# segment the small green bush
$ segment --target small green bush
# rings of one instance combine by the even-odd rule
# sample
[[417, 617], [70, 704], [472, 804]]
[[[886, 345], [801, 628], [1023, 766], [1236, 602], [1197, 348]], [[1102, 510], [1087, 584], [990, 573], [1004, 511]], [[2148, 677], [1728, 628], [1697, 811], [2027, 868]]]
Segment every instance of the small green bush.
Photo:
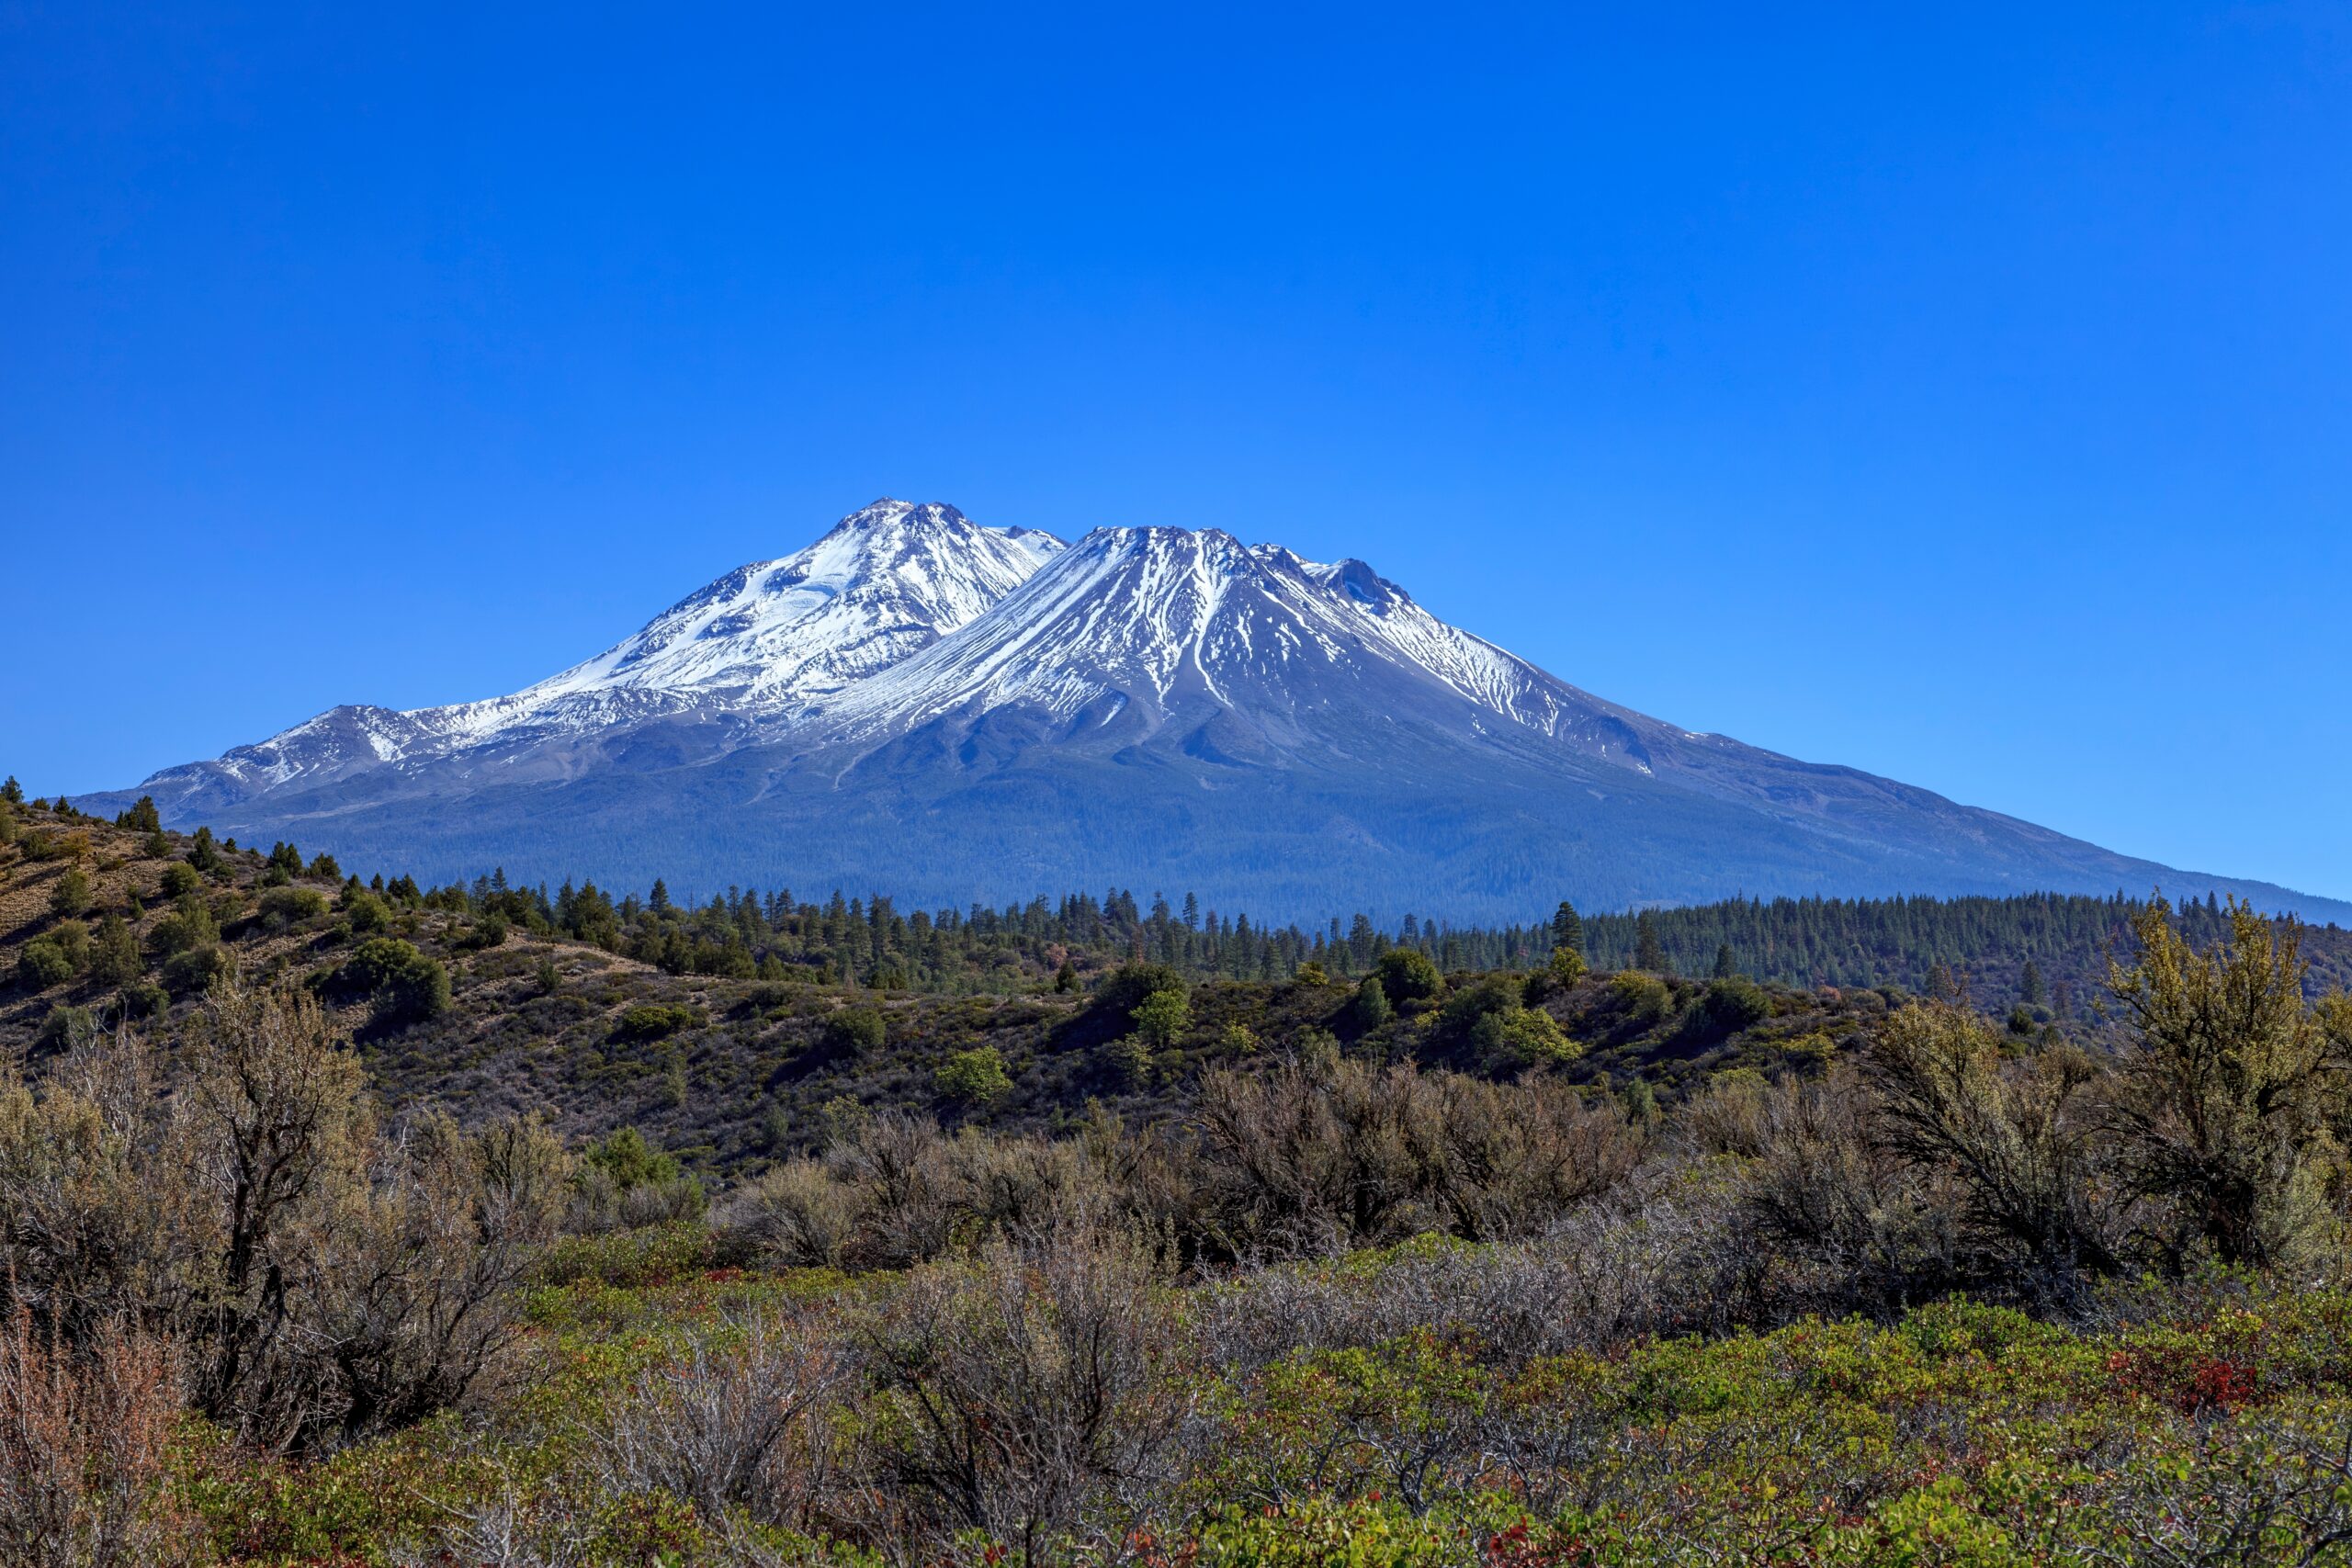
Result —
[[853, 1056], [880, 1050], [887, 1039], [887, 1025], [879, 1010], [867, 1007], [854, 1007], [835, 1012], [825, 1021], [824, 1033], [827, 1043], [834, 1049]]
[[329, 908], [325, 896], [315, 888], [291, 886], [271, 887], [263, 893], [258, 902], [258, 913], [268, 929], [281, 931], [299, 923], [323, 916]]
[[615, 1040], [628, 1042], [650, 1042], [662, 1039], [703, 1022], [703, 1015], [692, 1007], [672, 1004], [641, 1004], [626, 1010], [616, 1022], [611, 1035]]
[[59, 945], [45, 936], [27, 942], [19, 952], [17, 968], [18, 984], [28, 990], [42, 990], [71, 979], [75, 972], [74, 965]]
[[51, 889], [50, 907], [51, 913], [60, 917], [74, 917], [87, 912], [93, 905], [94, 896], [89, 875], [78, 867], [71, 867], [61, 875]]
[[1383, 954], [1374, 972], [1390, 1002], [1397, 1004], [1429, 999], [1437, 996], [1443, 987], [1443, 980], [1430, 956], [1417, 948], [1397, 947]]
[[1011, 1090], [1013, 1085], [1001, 1053], [993, 1046], [985, 1045], [954, 1053], [934, 1073], [934, 1085], [943, 1098], [971, 1106], [987, 1106], [1001, 1099]]
[[201, 993], [233, 971], [233, 960], [226, 951], [216, 943], [208, 943], [176, 953], [164, 964], [161, 976], [164, 986], [171, 992], [183, 995]]

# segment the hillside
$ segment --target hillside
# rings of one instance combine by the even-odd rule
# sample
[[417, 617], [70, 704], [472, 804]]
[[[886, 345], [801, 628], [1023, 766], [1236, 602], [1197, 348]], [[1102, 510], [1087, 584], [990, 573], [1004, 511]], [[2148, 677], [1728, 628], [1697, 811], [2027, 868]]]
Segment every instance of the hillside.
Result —
[[[369, 888], [320, 860], [23, 807], [14, 814], [0, 866], [0, 1047], [40, 1055], [60, 1046], [77, 1021], [102, 1024], [124, 1007], [169, 1021], [197, 1006], [205, 983], [232, 964], [252, 979], [300, 981], [322, 992], [359, 1042], [372, 1076], [395, 1103], [444, 1102], [469, 1119], [538, 1110], [581, 1138], [633, 1124], [700, 1166], [729, 1169], [820, 1142], [848, 1108], [916, 1107], [1004, 1129], [1064, 1130], [1098, 1109], [1148, 1121], [1205, 1066], [1276, 1060], [1303, 1047], [1514, 1076], [1523, 1066], [1472, 1043], [1475, 1019], [1408, 998], [1385, 1021], [1365, 1017], [1356, 981], [1400, 946], [1430, 955], [1450, 998], [1508, 993], [1552, 1019], [1576, 1054], [1555, 1069], [1571, 1080], [1674, 1098], [1728, 1067], [1813, 1072], [1939, 965], [1971, 978], [1978, 1005], [2002, 1014], [2023, 1000], [2016, 976], [2033, 960], [2044, 988], [2031, 1025], [2094, 1038], [2089, 1007], [2132, 907], [2098, 900], [1718, 907], [1653, 914], [1671, 974], [1633, 974], [1639, 922], [1631, 915], [1586, 919], [1582, 943], [1600, 972], [1568, 986], [1540, 977], [1553, 942], [1549, 928], [1378, 932], [1364, 917], [1310, 934], [1082, 895], [1002, 910], [901, 914], [885, 898], [820, 905], [742, 893], [692, 910], [567, 886], [554, 896], [492, 884], [425, 889], [401, 876]], [[1131, 1023], [1107, 982], [1137, 960], [1189, 981], [1189, 1015], [1142, 1065], [1117, 1054]], [[942, 1091], [938, 1076], [956, 1053], [985, 1048], [1004, 1065], [1009, 1083], [983, 1104]], [[389, 964], [390, 942], [447, 977], [446, 1005], [403, 1000], [402, 979], [351, 970]], [[2315, 988], [2352, 973], [2352, 935], [2324, 929], [2306, 933]], [[1712, 982], [1717, 944], [1760, 988]], [[41, 983], [36, 943], [71, 959], [71, 970]], [[2184, 921], [2193, 938], [2211, 921], [2200, 910]]]

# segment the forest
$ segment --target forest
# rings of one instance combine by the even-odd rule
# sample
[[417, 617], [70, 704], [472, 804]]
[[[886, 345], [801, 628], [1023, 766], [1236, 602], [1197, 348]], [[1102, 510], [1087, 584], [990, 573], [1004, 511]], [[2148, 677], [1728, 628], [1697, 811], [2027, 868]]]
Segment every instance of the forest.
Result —
[[[934, 916], [744, 894], [703, 903], [358, 879], [330, 862], [0, 797], [0, 1035], [17, 1047], [0, 1101], [0, 1561], [35, 1564], [1269, 1564], [2343, 1562], [2352, 1540], [2352, 1004], [2312, 962], [2333, 937], [2237, 906], [2017, 898], [1951, 915], [1905, 902], [1553, 916], [1517, 931], [1269, 932], [1111, 897]], [[1917, 961], [1917, 985], [1809, 973], [1848, 944]]]

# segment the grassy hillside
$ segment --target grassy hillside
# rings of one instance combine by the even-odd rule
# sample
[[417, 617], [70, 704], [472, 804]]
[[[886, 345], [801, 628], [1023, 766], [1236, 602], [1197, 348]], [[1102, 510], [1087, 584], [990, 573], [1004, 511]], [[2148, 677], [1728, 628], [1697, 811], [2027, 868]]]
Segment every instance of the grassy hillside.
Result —
[[[208, 979], [233, 964], [250, 981], [309, 986], [354, 1032], [375, 1082], [396, 1103], [441, 1102], [469, 1121], [506, 1111], [541, 1111], [574, 1138], [635, 1125], [701, 1170], [735, 1171], [822, 1141], [831, 1118], [859, 1108], [922, 1108], [953, 1122], [1018, 1130], [1065, 1130], [1098, 1108], [1145, 1120], [1162, 1113], [1204, 1066], [1272, 1060], [1305, 1047], [1516, 1077], [1528, 1064], [1469, 1042], [1475, 1021], [1407, 998], [1384, 1020], [1365, 1015], [1357, 979], [1397, 946], [1496, 967], [1452, 971], [1445, 990], [1542, 1010], [1570, 1047], [1547, 1053], [1544, 1070], [1634, 1096], [1677, 1099], [1730, 1067], [1811, 1073], [1847, 1049], [1914, 984], [1968, 984], [1977, 1003], [2006, 1013], [2036, 992], [2014, 1028], [2092, 1040], [2108, 953], [2128, 951], [2132, 907], [2119, 900], [2030, 899], [1715, 906], [1649, 916], [1667, 974], [1631, 973], [1644, 919], [1585, 918], [1582, 943], [1608, 974], [1558, 985], [1546, 977], [1550, 929], [1456, 931], [1416, 924], [1392, 937], [1362, 921], [1312, 936], [1082, 895], [1004, 911], [902, 915], [882, 899], [810, 904], [740, 893], [689, 909], [567, 887], [552, 897], [483, 878], [471, 886], [423, 889], [400, 876], [367, 888], [332, 863], [25, 806], [14, 809], [0, 852], [0, 1046], [37, 1055], [128, 1013], [164, 1024], [198, 1005]], [[1187, 983], [1187, 1016], [1136, 1061], [1125, 1008], [1102, 1005], [1103, 982], [1140, 957]], [[391, 942], [447, 978], [447, 1002], [398, 1006], [379, 976], [345, 976]], [[2326, 928], [2305, 935], [2314, 989], [2352, 971], [2352, 935]], [[992, 1052], [1007, 1083], [978, 1096], [941, 1078], [960, 1053]], [[1724, 950], [1774, 979], [1759, 987], [1675, 975], [1716, 966]], [[2195, 906], [2179, 918], [2192, 937], [2210, 936], [2220, 917]], [[1791, 973], [1837, 973], [1846, 985], [1792, 985]], [[26, 961], [36, 944], [68, 963]]]
[[[1417, 1059], [1507, 1077], [1526, 1069], [1521, 1061], [1482, 1057], [1463, 1018], [1408, 998], [1384, 1021], [1366, 1017], [1356, 983], [1312, 969], [1284, 980], [1203, 979], [1188, 986], [1187, 1017], [1140, 1063], [1113, 1048], [1132, 1035], [1126, 1008], [1102, 993], [1120, 953], [1049, 946], [1006, 967], [1010, 996], [946, 996], [825, 983], [823, 965], [771, 966], [783, 979], [681, 973], [492, 913], [463, 891], [377, 897], [323, 866], [222, 845], [43, 812], [24, 812], [0, 856], [0, 1045], [38, 1056], [63, 1048], [72, 1032], [130, 1014], [164, 1032], [199, 1004], [205, 983], [232, 964], [253, 983], [295, 983], [315, 989], [355, 1036], [374, 1081], [396, 1103], [437, 1101], [472, 1121], [503, 1111], [543, 1111], [575, 1138], [634, 1125], [701, 1168], [727, 1169], [813, 1145], [848, 1107], [928, 1109], [952, 1121], [1014, 1130], [1064, 1130], [1094, 1107], [1148, 1120], [1206, 1066], [1272, 1061], [1306, 1044], [1377, 1060]], [[1728, 1067], [1815, 1069], [1888, 1006], [1878, 992], [1738, 988], [1731, 1005], [1713, 982], [1631, 976], [1537, 985], [1533, 1002], [1577, 1048], [1552, 1071], [1671, 1097]], [[368, 943], [402, 942], [447, 976], [447, 1002], [437, 1010], [391, 1007], [381, 991], [335, 983]], [[942, 1087], [939, 1076], [959, 1052], [993, 1051], [1010, 1083], [979, 1100]], [[36, 942], [73, 953], [74, 969], [45, 982], [24, 956]], [[1491, 989], [1516, 988], [1505, 1007], [1528, 1001], [1522, 977], [1494, 976]], [[1487, 976], [1456, 973], [1451, 992], [1476, 995]], [[1043, 958], [1071, 965], [1061, 991]], [[693, 924], [680, 916], [670, 928], [690, 945]], [[78, 875], [82, 891], [60, 903], [60, 889]]]

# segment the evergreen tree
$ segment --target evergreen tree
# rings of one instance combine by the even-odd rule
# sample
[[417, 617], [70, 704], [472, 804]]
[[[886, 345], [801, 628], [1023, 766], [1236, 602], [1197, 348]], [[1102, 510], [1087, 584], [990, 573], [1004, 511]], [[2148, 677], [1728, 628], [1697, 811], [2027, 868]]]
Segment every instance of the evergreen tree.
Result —
[[2038, 964], [2030, 958], [2023, 965], [2020, 988], [2021, 1000], [2029, 1007], [2039, 1007], [2046, 1001], [2045, 983]]
[[1655, 912], [1645, 909], [1639, 913], [1636, 923], [1636, 946], [1634, 968], [1652, 973], [1666, 973], [1668, 966]]
[[667, 914], [673, 908], [664, 880], [657, 878], [649, 893], [647, 906], [656, 915]]
[[1566, 951], [1581, 956], [1585, 953], [1585, 935], [1583, 920], [1571, 902], [1563, 899], [1551, 919], [1551, 933], [1555, 951]]
[[15, 775], [9, 774], [0, 785], [0, 799], [12, 806], [24, 805], [25, 795], [22, 787]]
[[1712, 976], [1717, 979], [1729, 979], [1738, 974], [1729, 942], [1719, 944], [1715, 957]]

